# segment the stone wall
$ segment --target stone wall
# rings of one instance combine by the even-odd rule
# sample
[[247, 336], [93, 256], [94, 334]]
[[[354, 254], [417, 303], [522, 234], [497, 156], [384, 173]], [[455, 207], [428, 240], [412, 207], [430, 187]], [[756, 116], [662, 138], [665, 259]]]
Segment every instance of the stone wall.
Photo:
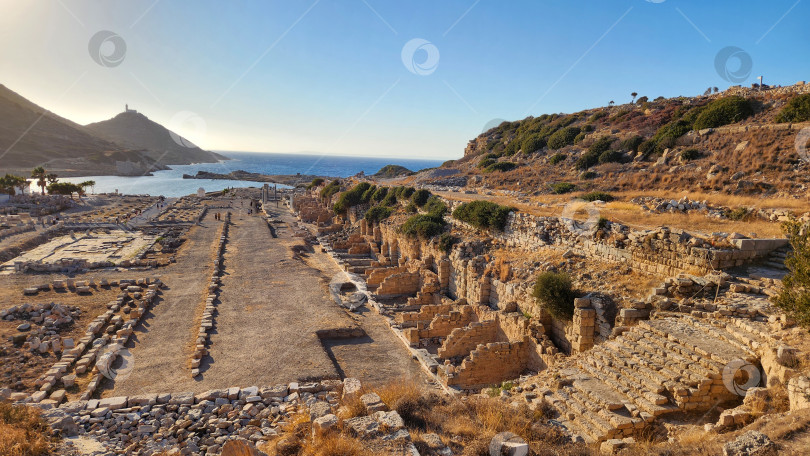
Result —
[[605, 234], [573, 221], [555, 217], [542, 217], [512, 212], [509, 217], [504, 231], [494, 236], [512, 248], [531, 250], [549, 246], [570, 249], [583, 255], [624, 263], [633, 268], [653, 273], [674, 275], [681, 272], [704, 274], [716, 269], [723, 269], [741, 265], [764, 256], [787, 243], [785, 239], [726, 239], [726, 247], [713, 247], [717, 240], [702, 238], [682, 231], [672, 230], [665, 227], [654, 230], [633, 230], [626, 226], [611, 222], [609, 233]]
[[460, 356], [466, 356], [479, 345], [489, 343], [497, 340], [498, 328], [498, 322], [494, 320], [479, 322], [474, 322], [462, 328], [456, 328], [449, 334], [442, 345], [438, 350], [438, 357], [445, 359]]
[[420, 289], [421, 278], [419, 272], [402, 272], [389, 275], [382, 281], [376, 290], [376, 294], [383, 298], [387, 298], [399, 296], [415, 295]]
[[473, 388], [497, 384], [506, 379], [516, 378], [526, 369], [526, 365], [529, 354], [529, 343], [527, 335], [527, 339], [516, 343], [504, 342], [494, 342], [479, 346], [463, 361], [461, 365], [452, 372], [446, 375], [446, 382], [448, 386], [460, 386], [464, 388]]

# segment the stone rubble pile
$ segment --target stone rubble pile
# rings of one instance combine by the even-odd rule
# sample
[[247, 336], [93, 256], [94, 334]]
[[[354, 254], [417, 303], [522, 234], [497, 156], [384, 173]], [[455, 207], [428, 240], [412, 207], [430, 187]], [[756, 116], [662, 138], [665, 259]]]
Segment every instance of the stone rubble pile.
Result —
[[[376, 393], [364, 393], [358, 379], [348, 378], [343, 381], [329, 380], [307, 383], [294, 383], [263, 387], [231, 388], [212, 390], [197, 394], [190, 392], [147, 394], [135, 396], [72, 401], [55, 408], [52, 404], [39, 404], [52, 427], [64, 435], [82, 435], [100, 442], [111, 454], [152, 454], [176, 449], [183, 455], [219, 455], [226, 442], [237, 439], [257, 445], [285, 436], [289, 425], [301, 415], [305, 415], [311, 423], [313, 441], [344, 428], [359, 438], [373, 439], [411, 449], [410, 454], [417, 454], [402, 419], [396, 411], [389, 411]], [[369, 415], [342, 419], [346, 409], [340, 404], [359, 400], [365, 407]], [[283, 445], [283, 439], [279, 439], [277, 445]]]
[[[110, 369], [118, 353], [128, 340], [136, 326], [154, 303], [162, 283], [158, 279], [145, 278], [133, 280], [108, 281], [105, 286], [119, 287], [122, 291], [118, 298], [107, 305], [108, 310], [91, 321], [83, 337], [76, 341], [71, 338], [61, 338], [47, 330], [43, 338], [41, 331], [27, 335], [22, 343], [24, 348], [44, 353], [51, 349], [58, 358], [57, 362], [33, 384], [40, 390], [29, 396], [25, 393], [9, 393], [9, 397], [13, 400], [57, 406], [67, 398], [66, 389], [74, 385], [79, 377], [90, 375], [90, 380], [81, 396], [85, 399], [90, 398], [105, 376], [111, 378], [115, 375]], [[53, 321], [54, 313], [43, 318]]]

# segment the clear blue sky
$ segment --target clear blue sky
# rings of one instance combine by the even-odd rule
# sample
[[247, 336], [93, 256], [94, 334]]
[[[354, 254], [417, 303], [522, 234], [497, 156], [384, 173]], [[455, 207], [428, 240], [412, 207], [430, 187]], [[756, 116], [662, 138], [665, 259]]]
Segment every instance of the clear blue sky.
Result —
[[[173, 127], [207, 149], [285, 152], [311, 151], [332, 154], [458, 158], [466, 145], [492, 118], [514, 119], [554, 112], [567, 112], [629, 100], [631, 91], [651, 97], [699, 94], [708, 86], [729, 87], [715, 69], [715, 56], [726, 46], [737, 46], [751, 56], [751, 74], [741, 83], [750, 85], [761, 73], [769, 83], [787, 85], [810, 77], [810, 27], [810, 1], [563, 0], [549, 1], [451, 0], [388, 1], [378, 0], [222, 1], [132, 0], [0, 0], [0, 83], [56, 113], [83, 124], [113, 117], [127, 103], [156, 121]], [[105, 67], [93, 61], [87, 46], [92, 36], [103, 29], [118, 34], [126, 43], [126, 55], [119, 66]], [[428, 41], [438, 50], [438, 65], [424, 76], [408, 70], [401, 56], [404, 44], [416, 38]], [[427, 58], [427, 46], [413, 55], [417, 66]], [[101, 54], [110, 53], [114, 45], [106, 42]]]

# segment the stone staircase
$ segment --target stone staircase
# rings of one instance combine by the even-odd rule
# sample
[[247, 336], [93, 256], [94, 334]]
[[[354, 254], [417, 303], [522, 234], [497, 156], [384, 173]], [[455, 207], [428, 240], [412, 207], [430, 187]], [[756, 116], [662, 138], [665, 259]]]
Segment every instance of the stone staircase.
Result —
[[767, 258], [765, 259], [764, 264], [769, 267], [786, 273], [788, 270], [785, 265], [785, 261], [788, 255], [792, 249], [789, 245], [788, 246], [784, 246], [771, 252]]
[[595, 443], [614, 438], [630, 437], [660, 416], [677, 411], [704, 412], [726, 401], [740, 399], [737, 395], [728, 390], [723, 383], [723, 369], [730, 361], [740, 359], [756, 364], [758, 356], [748, 347], [757, 346], [758, 336], [739, 327], [730, 325], [713, 326], [710, 321], [672, 313], [665, 317], [641, 322], [619, 336], [571, 358], [564, 367], [550, 369], [539, 376], [550, 387], [540, 387], [537, 391], [559, 414], [558, 420], [575, 436], [580, 436], [586, 443]]

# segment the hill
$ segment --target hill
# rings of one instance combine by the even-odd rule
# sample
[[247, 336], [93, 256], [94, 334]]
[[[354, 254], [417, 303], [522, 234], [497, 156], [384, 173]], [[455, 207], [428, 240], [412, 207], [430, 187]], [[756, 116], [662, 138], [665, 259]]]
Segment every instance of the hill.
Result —
[[378, 178], [391, 178], [403, 176], [407, 176], [413, 174], [413, 172], [405, 167], [398, 165], [392, 165], [387, 165], [381, 168], [378, 172], [373, 175], [373, 177]]
[[87, 129], [101, 137], [122, 145], [128, 148], [141, 150], [162, 165], [202, 163], [213, 163], [228, 158], [221, 155], [203, 150], [140, 113], [129, 110], [117, 115], [111, 119], [87, 125]]
[[57, 115], [33, 103], [0, 84], [0, 116], [3, 120], [0, 124], [0, 172], [30, 173], [31, 168], [41, 165], [62, 175], [83, 174], [143, 174], [163, 167], [155, 163], [153, 159], [139, 152], [129, 151], [115, 143], [97, 136], [83, 127]]
[[[438, 169], [420, 173], [409, 179], [422, 184], [513, 190], [530, 195], [565, 193], [571, 191], [684, 191], [796, 197], [807, 194], [810, 184], [808, 148], [797, 143], [803, 128], [809, 127], [810, 84], [799, 83], [788, 87], [732, 87], [722, 92], [696, 97], [658, 98], [651, 102], [644, 96], [636, 103], [596, 108], [571, 114], [548, 114], [500, 124], [470, 141], [461, 159], [447, 162]], [[788, 118], [795, 123], [779, 123]]]

